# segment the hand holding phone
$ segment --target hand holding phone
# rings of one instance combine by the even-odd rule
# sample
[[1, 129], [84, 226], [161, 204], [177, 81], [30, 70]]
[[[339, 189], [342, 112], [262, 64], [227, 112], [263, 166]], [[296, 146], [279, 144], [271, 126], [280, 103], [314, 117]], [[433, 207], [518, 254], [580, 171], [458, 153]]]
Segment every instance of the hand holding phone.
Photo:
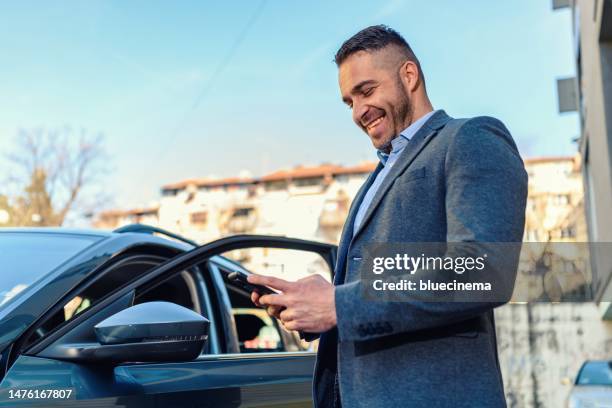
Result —
[[234, 284], [240, 287], [246, 291], [250, 293], [255, 291], [261, 295], [272, 294], [277, 294], [277, 292], [270, 288], [265, 286], [253, 284], [249, 283], [247, 279], [248, 274], [241, 271], [235, 271], [228, 274], [228, 280]]

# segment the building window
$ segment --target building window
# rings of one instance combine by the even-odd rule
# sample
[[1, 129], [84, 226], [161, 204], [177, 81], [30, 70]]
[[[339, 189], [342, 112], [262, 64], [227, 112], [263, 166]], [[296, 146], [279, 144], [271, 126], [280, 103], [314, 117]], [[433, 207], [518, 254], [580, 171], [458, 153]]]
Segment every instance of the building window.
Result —
[[179, 190], [175, 189], [163, 189], [162, 192], [162, 196], [175, 196], [177, 195]]
[[575, 236], [575, 230], [573, 226], [567, 226], [569, 227], [562, 228], [561, 231], [561, 238], [574, 238]]
[[305, 187], [322, 185], [323, 183], [323, 177], [309, 177], [311, 178], [307, 178], [295, 179], [293, 183], [297, 187]]
[[190, 219], [192, 224], [201, 226], [206, 224], [207, 222], [207, 212], [205, 211], [199, 211], [201, 212], [197, 212], [191, 213]]
[[255, 208], [249, 207], [244, 207], [246, 208], [241, 208], [235, 209], [232, 215], [232, 217], [247, 217], [253, 213], [254, 209]]
[[280, 180], [276, 181], [270, 181], [265, 183], [264, 186], [266, 191], [275, 191], [286, 190], [288, 186], [288, 184], [286, 180]]
[[341, 183], [348, 183], [349, 179], [349, 176], [344, 174], [340, 175], [334, 175], [333, 177], [336, 182]]

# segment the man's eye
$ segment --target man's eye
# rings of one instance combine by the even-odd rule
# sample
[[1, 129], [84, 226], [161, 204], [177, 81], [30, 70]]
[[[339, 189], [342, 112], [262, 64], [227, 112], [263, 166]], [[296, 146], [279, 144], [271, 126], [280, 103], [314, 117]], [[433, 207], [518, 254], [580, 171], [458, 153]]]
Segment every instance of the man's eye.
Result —
[[374, 89], [375, 88], [369, 88], [363, 92], [363, 95], [366, 96], [370, 96], [372, 93]]

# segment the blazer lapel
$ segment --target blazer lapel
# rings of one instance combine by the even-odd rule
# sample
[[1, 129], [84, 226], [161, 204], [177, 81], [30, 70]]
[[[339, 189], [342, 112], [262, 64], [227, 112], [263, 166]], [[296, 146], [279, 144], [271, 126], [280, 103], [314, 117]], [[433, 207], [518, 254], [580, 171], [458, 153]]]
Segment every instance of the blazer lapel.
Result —
[[355, 218], [362, 200], [378, 174], [383, 167], [380, 161], [375, 169], [369, 176], [358, 192], [351, 205], [340, 239], [336, 266], [336, 270], [334, 276], [334, 284], [342, 283], [344, 279], [345, 262], [349, 246], [353, 236], [353, 227]]
[[403, 173], [405, 169], [409, 166], [429, 142], [441, 127], [442, 127], [451, 119], [442, 109], [433, 115], [419, 130], [408, 143], [387, 175], [374, 196], [357, 231], [352, 236], [355, 240], [359, 234], [367, 223], [375, 210], [396, 178]]

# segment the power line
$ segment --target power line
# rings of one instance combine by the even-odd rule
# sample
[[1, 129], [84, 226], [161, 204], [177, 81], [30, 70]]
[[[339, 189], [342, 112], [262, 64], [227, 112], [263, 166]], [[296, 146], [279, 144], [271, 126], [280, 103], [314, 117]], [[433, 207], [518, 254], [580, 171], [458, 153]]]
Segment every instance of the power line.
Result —
[[233, 58], [236, 52], [246, 37], [251, 28], [259, 18], [263, 10], [267, 0], [261, 0], [257, 8], [254, 10], [249, 19], [236, 38], [226, 54], [217, 66], [215, 70], [206, 82], [201, 91], [197, 96], [189, 109], [184, 114], [182, 120], [178, 122], [176, 127], [170, 133], [165, 143], [163, 143], [153, 163], [157, 162], [163, 155], [168, 152], [168, 148], [171, 143], [176, 143], [181, 136], [180, 130], [186, 123], [191, 114], [196, 110], [209, 93], [216, 82], [217, 78], [222, 74]]
[[239, 34], [234, 43], [228, 51], [225, 57], [211, 76], [202, 91], [195, 100], [192, 106], [192, 110], [196, 109], [212, 87], [217, 77], [222, 73], [233, 57], [235, 53], [245, 38], [250, 29], [259, 18], [267, 0], [262, 0], [259, 5], [254, 11], [247, 23]]

